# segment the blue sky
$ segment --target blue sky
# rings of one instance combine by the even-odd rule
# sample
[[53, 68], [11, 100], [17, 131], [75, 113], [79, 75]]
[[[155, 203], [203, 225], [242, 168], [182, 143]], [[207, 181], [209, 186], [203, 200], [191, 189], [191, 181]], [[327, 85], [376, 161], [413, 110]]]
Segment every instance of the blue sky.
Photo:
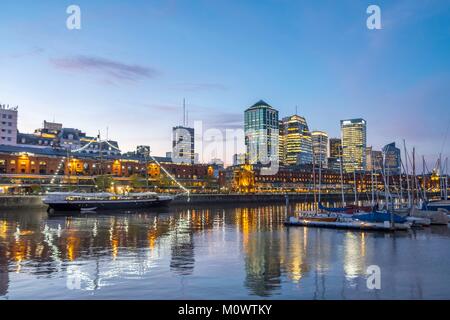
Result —
[[[171, 148], [171, 127], [182, 122], [181, 101], [186, 97], [190, 121], [202, 120], [206, 128], [233, 129], [243, 127], [243, 110], [262, 98], [279, 110], [282, 117], [293, 114], [297, 105], [300, 114], [306, 117], [311, 129], [325, 130], [331, 136], [339, 136], [339, 119], [363, 117], [368, 121], [368, 144], [378, 148], [393, 141], [400, 143], [404, 139], [432, 162], [439, 152], [450, 154], [450, 137], [445, 138], [450, 122], [450, 1], [302, 1], [274, 0], [142, 1], [94, 1], [15, 1], [3, 0], [0, 5], [0, 102], [19, 106], [19, 131], [29, 132], [40, 126], [43, 120], [55, 120], [69, 127], [78, 127], [93, 135], [100, 129], [104, 135], [109, 126], [109, 137], [118, 140], [123, 150], [133, 150], [137, 144], [150, 144], [154, 154], [162, 155]], [[70, 31], [66, 27], [66, 8], [71, 4], [79, 4], [82, 14], [82, 29]], [[372, 3], [381, 7], [382, 30], [366, 29], [367, 8]]]

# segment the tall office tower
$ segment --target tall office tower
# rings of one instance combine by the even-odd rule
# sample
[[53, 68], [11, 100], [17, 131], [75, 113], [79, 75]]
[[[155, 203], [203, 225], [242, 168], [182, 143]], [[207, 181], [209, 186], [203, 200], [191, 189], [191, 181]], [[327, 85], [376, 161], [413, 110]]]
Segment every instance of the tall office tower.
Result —
[[312, 138], [305, 118], [297, 115], [293, 115], [288, 117], [283, 118], [281, 122], [280, 134], [282, 135], [282, 146], [280, 153], [282, 156], [282, 163], [287, 165], [306, 164], [311, 164], [313, 160], [312, 151]]
[[262, 100], [245, 110], [245, 139], [246, 151], [250, 165], [258, 163], [264, 164], [268, 164], [274, 161], [278, 162], [279, 158], [279, 126], [278, 111]]
[[343, 153], [343, 167], [345, 172], [363, 171], [366, 167], [366, 120], [358, 118], [358, 119], [341, 120], [342, 149]]
[[172, 154], [172, 161], [175, 163], [193, 164], [196, 162], [195, 145], [195, 135], [194, 128], [188, 127], [187, 118], [187, 113], [186, 109], [185, 100], [183, 100], [183, 125], [179, 126], [173, 127]]
[[17, 133], [18, 111], [18, 107], [9, 107], [9, 105], [0, 105], [0, 145], [17, 145]]
[[314, 131], [311, 133], [312, 141], [312, 147], [315, 165], [319, 166], [319, 165], [323, 168], [327, 168], [328, 145], [328, 134], [322, 131]]
[[365, 153], [366, 151], [366, 170], [370, 172], [374, 170], [374, 160], [372, 156], [373, 152], [373, 147], [371, 146], [369, 147], [367, 147]]
[[195, 151], [194, 142], [194, 129], [189, 127], [181, 126], [177, 126], [173, 128], [172, 154], [172, 161], [175, 163], [193, 164], [195, 159], [194, 149]]
[[285, 145], [286, 134], [284, 129], [283, 122], [282, 120], [279, 120], [279, 148], [278, 146], [279, 161], [281, 165], [285, 165], [286, 164]]
[[393, 142], [383, 147], [382, 152], [383, 150], [384, 158], [384, 169], [386, 174], [391, 175], [399, 175], [401, 172], [401, 153], [400, 149], [396, 147], [395, 142]]

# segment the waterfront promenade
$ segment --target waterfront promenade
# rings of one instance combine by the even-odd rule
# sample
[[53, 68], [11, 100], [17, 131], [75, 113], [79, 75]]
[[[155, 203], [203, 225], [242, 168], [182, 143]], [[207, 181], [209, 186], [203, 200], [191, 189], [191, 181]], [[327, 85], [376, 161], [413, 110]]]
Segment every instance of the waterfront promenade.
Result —
[[[207, 204], [252, 204], [263, 203], [267, 204], [274, 203], [284, 203], [286, 200], [286, 193], [249, 193], [245, 194], [233, 193], [228, 194], [191, 194], [190, 196], [184, 195], [177, 196], [172, 203], [174, 205]], [[16, 208], [41, 207], [45, 206], [42, 202], [42, 196], [36, 195], [9, 195], [7, 196], [0, 196], [0, 208]], [[290, 202], [312, 202], [314, 199], [314, 193], [287, 193]], [[339, 202], [342, 197], [340, 193], [329, 193], [321, 195], [321, 200], [325, 202]], [[370, 201], [371, 195], [364, 193], [358, 194], [358, 200], [363, 202]], [[346, 201], [350, 203], [354, 201], [354, 193], [347, 193], [345, 196]], [[432, 199], [440, 195], [436, 193], [429, 193], [427, 198]]]

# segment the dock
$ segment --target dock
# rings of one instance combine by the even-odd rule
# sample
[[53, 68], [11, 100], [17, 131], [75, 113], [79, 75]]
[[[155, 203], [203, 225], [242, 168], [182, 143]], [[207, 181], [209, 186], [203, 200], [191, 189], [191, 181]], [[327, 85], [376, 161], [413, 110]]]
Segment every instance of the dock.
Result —
[[369, 231], [375, 231], [392, 232], [398, 230], [405, 231], [410, 229], [410, 224], [395, 224], [392, 227], [390, 223], [372, 223], [357, 221], [345, 222], [339, 221], [333, 222], [315, 221], [299, 220], [294, 218], [289, 221], [284, 222], [284, 226], [298, 226], [319, 228], [342, 229], [350, 230]]

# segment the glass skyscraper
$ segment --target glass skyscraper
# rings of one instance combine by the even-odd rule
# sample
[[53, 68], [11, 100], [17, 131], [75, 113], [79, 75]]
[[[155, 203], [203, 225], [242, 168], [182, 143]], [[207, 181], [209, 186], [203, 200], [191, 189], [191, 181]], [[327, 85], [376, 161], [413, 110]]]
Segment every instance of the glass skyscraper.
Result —
[[311, 164], [313, 160], [312, 154], [312, 138], [305, 118], [297, 115], [292, 115], [292, 116], [283, 118], [280, 125], [280, 162], [286, 165], [307, 164]]
[[311, 133], [312, 139], [312, 146], [314, 158], [314, 164], [319, 165], [324, 168], [327, 168], [328, 146], [328, 134], [322, 131], [314, 131]]
[[247, 156], [250, 164], [254, 164], [258, 163], [263, 164], [268, 164], [273, 161], [279, 162], [279, 124], [278, 111], [262, 100], [245, 110], [245, 143]]
[[343, 167], [345, 172], [364, 171], [366, 167], [366, 146], [367, 142], [366, 133], [366, 121], [360, 118], [358, 119], [341, 120], [341, 128], [343, 159]]

